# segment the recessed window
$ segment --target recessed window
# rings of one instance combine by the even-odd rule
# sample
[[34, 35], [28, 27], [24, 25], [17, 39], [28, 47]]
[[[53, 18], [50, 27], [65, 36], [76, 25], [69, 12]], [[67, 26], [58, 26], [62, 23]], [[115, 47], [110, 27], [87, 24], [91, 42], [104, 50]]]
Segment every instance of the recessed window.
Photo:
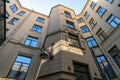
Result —
[[65, 11], [64, 14], [66, 17], [71, 18], [72, 18], [70, 13]]
[[88, 12], [86, 12], [84, 16], [87, 20], [89, 16], [90, 16]]
[[38, 17], [36, 21], [41, 22], [39, 23], [44, 23], [45, 21], [45, 19], [40, 17]]
[[77, 21], [79, 24], [84, 22], [83, 18], [79, 18]]
[[8, 20], [9, 16], [8, 12], [6, 12], [6, 13], [6, 17]]
[[103, 41], [104, 41], [107, 35], [106, 34], [102, 29], [101, 27], [97, 32], [98, 33], [96, 33], [100, 40]]
[[25, 78], [27, 74], [27, 72], [29, 68], [31, 62], [31, 58], [23, 56], [19, 56], [21, 55], [17, 56], [17, 57], [8, 75], [9, 78], [16, 78], [18, 80], [25, 80]]
[[10, 8], [14, 14], [18, 9], [15, 4], [14, 4], [10, 6]]
[[116, 75], [114, 71], [109, 63], [106, 59], [104, 55], [100, 55], [102, 56], [97, 56], [97, 60], [103, 72], [101, 72], [105, 74], [103, 75], [108, 79], [109, 78], [110, 79], [116, 77]]
[[83, 33], [89, 32], [88, 26], [84, 25], [86, 26], [84, 26], [80, 28]]
[[92, 18], [91, 19], [89, 22], [89, 24], [90, 24], [92, 28], [96, 26], [95, 25], [98, 23]]
[[69, 34], [68, 33], [68, 37], [69, 45], [70, 45], [78, 47], [80, 47], [79, 40], [77, 35]]
[[90, 46], [90, 48], [98, 45], [97, 44], [97, 43], [93, 37], [89, 37], [91, 38], [87, 38], [86, 41], [88, 45], [89, 48]]
[[97, 11], [97, 13], [99, 16], [103, 16], [104, 12], [105, 14], [106, 9], [102, 7], [99, 7]]
[[120, 24], [120, 18], [119, 18], [116, 16], [112, 14], [107, 20], [107, 23], [113, 27], [111, 28], [115, 28], [119, 26], [118, 25]]
[[105, 0], [111, 3], [114, 1], [112, 0]]
[[91, 5], [90, 6], [93, 10], [96, 5], [96, 3], [92, 1]]
[[66, 21], [66, 26], [69, 28], [75, 29], [74, 23], [70, 22], [71, 21]]
[[38, 32], [42, 32], [42, 26], [34, 25], [32, 29], [33, 31]]
[[19, 19], [15, 18], [13, 18], [13, 19], [9, 21], [10, 24], [15, 25], [17, 23]]
[[26, 12], [22, 11], [18, 13], [19, 16], [23, 16], [25, 13]]
[[111, 56], [114, 60], [120, 69], [120, 49], [116, 46], [112, 47], [108, 52], [109, 52]]
[[81, 64], [77, 62], [73, 62], [74, 72], [75, 77], [76, 79], [74, 80], [92, 80], [90, 77], [88, 66], [87, 64], [82, 64], [81, 62]]
[[37, 47], [38, 40], [39, 39], [34, 37], [28, 36], [25, 42], [25, 45], [33, 47]]

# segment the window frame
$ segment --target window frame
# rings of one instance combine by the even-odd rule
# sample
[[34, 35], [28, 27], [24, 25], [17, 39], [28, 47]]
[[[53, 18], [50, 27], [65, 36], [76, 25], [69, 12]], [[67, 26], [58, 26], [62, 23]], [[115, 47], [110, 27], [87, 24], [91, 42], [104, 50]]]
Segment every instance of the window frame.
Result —
[[[44, 27], [34, 24], [32, 28], [32, 31], [40, 33], [42, 32], [42, 28]], [[37, 29], [38, 27], [40, 30], [39, 32]], [[33, 28], [37, 27], [36, 28], [36, 29]]]
[[[14, 17], [7, 23], [14, 25], [16, 25], [19, 20], [19, 19]], [[15, 19], [16, 22], [15, 23], [13, 22]]]
[[[86, 38], [86, 43], [87, 43], [88, 47], [90, 48], [98, 46], [98, 45], [94, 37], [91, 36], [91, 37]], [[87, 41], [89, 39], [91, 39], [92, 37], [92, 40]], [[90, 44], [90, 45], [89, 46], [89, 44]]]
[[[16, 5], [17, 4], [13, 4], [13, 5], [9, 6], [12, 12], [15, 13], [18, 9]], [[15, 8], [16, 8], [15, 12], [14, 9]], [[13, 7], [14, 5], [14, 8]]]
[[[33, 37], [33, 36], [27, 36], [26, 39], [24, 43], [25, 46], [29, 46], [29, 47], [37, 47], [38, 44], [39, 38]], [[36, 45], [32, 45], [34, 42]], [[27, 41], [30, 41], [27, 43]], [[29, 43], [29, 44], [28, 43]]]
[[40, 23], [45, 23], [45, 18], [39, 17], [37, 17], [36, 21]]
[[86, 11], [84, 15], [85, 19], [87, 20], [89, 18], [90, 14]]
[[87, 25], [81, 27], [80, 28], [82, 32], [82, 33], [86, 33], [90, 31]]
[[92, 17], [89, 22], [89, 23], [93, 29], [95, 27], [97, 23], [96, 20], [95, 21]]
[[93, 1], [92, 1], [90, 6], [93, 10], [94, 9], [97, 3], [96, 3]]
[[66, 27], [71, 29], [75, 29], [75, 26], [73, 22], [66, 20]]
[[71, 16], [70, 12], [66, 11], [64, 11], [64, 13], [65, 17], [72, 18], [72, 16]]
[[[25, 11], [20, 11], [18, 14], [19, 16], [24, 16], [25, 15]], [[21, 15], [21, 14], [22, 14], [23, 15]]]
[[[26, 77], [28, 72], [32, 61], [32, 57], [22, 55], [18, 54], [20, 55], [17, 55], [13, 63], [12, 64], [12, 65], [8, 74], [7, 73], [7, 77], [12, 78], [14, 77], [9, 77], [10, 73], [12, 70], [12, 69], [14, 66], [16, 62], [21, 63], [22, 63], [20, 66], [18, 71], [17, 72], [16, 77], [15, 75], [14, 79], [18, 79], [19, 75], [17, 74], [20, 73], [20, 70], [23, 66], [23, 64], [27, 64], [28, 66], [26, 73], [24, 77], [25, 80]], [[17, 59], [19, 56], [30, 59], [30, 63], [23, 62], [17, 61]]]
[[79, 24], [84, 22], [83, 18], [79, 18], [78, 20], [77, 18], [77, 23]]
[[[107, 10], [103, 7], [99, 6], [99, 7], [96, 12], [101, 18], [105, 13]], [[104, 8], [104, 12], [102, 11]]]

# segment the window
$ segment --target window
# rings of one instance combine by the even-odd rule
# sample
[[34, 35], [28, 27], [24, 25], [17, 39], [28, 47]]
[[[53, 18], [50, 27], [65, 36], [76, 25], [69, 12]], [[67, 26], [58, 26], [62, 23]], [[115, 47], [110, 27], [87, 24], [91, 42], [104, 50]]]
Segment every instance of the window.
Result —
[[75, 28], [74, 23], [67, 21], [66, 20], [66, 25], [69, 29], [70, 28], [74, 29]]
[[102, 56], [97, 56], [97, 60], [101, 68], [103, 73], [104, 73], [105, 77], [110, 79], [114, 77], [116, 77], [116, 75], [109, 63], [106, 59], [104, 55], [100, 55]]
[[36, 38], [28, 36], [25, 42], [25, 45], [33, 47], [36, 47], [38, 42], [38, 38]]
[[64, 14], [66, 17], [71, 18], [72, 18], [70, 13], [65, 11]]
[[6, 28], [6, 32], [10, 31], [8, 30], [10, 29]]
[[113, 27], [111, 28], [116, 28], [120, 23], [120, 18], [119, 18], [116, 16], [112, 14], [109, 18], [108, 17], [107, 23]]
[[120, 51], [117, 46], [114, 46], [113, 48], [108, 51], [109, 52], [111, 56], [114, 60], [120, 69]]
[[13, 25], [15, 25], [18, 21], [20, 19], [14, 18], [12, 20], [11, 19], [9, 23]]
[[34, 25], [32, 29], [33, 31], [38, 32], [42, 32], [42, 27], [37, 25]]
[[13, 65], [11, 70], [10, 71], [8, 75], [8, 77], [13, 78], [17, 78], [17, 80], [25, 80], [25, 78], [27, 74], [27, 72], [31, 62], [31, 58], [23, 56], [19, 56], [21, 55], [17, 56], [17, 57]]
[[90, 16], [88, 12], [86, 12], [84, 16], [87, 20], [89, 16]]
[[84, 32], [82, 33], [89, 32], [88, 26], [84, 25], [86, 26], [81, 27], [81, 31]]
[[15, 4], [14, 4], [10, 6], [10, 8], [14, 14], [18, 9]]
[[38, 17], [37, 20], [38, 22], [43, 23], [45, 22], [45, 19], [40, 17]]
[[79, 24], [85, 21], [81, 18], [80, 17], [77, 21]]
[[96, 5], [96, 3], [92, 1], [91, 5], [90, 6], [93, 10]]
[[78, 62], [73, 62], [74, 72], [76, 80], [91, 80], [89, 73], [88, 65], [84, 64], [76, 63]]
[[88, 45], [88, 47], [92, 47], [97, 46], [97, 43], [93, 37], [89, 37], [91, 38], [87, 38], [86, 41]]
[[8, 19], [9, 18], [9, 14], [6, 12], [6, 18]]
[[96, 26], [95, 25], [98, 23], [92, 18], [91, 19], [89, 22], [89, 24], [90, 24], [92, 28]]
[[106, 9], [102, 7], [99, 7], [97, 11], [97, 13], [99, 16], [103, 16], [104, 12], [105, 14]]
[[114, 1], [112, 0], [105, 0], [111, 3]]
[[80, 47], [79, 40], [77, 35], [69, 34], [68, 33], [68, 38], [69, 44], [73, 46]]
[[23, 16], [25, 13], [26, 12], [22, 11], [18, 13], [19, 16]]
[[103, 41], [105, 40], [103, 39], [105, 39], [107, 35], [106, 34], [102, 29], [101, 27], [97, 32], [98, 33], [96, 33], [100, 40]]

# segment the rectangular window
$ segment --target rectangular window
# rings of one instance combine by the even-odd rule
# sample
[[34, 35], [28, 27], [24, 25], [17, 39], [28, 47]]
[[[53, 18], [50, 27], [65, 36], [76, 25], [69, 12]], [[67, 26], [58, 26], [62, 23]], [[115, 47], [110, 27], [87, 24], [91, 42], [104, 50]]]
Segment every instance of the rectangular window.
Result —
[[81, 18], [80, 17], [77, 21], [79, 24], [84, 22], [85, 21]]
[[42, 32], [42, 26], [34, 25], [32, 29], [33, 31], [38, 32]]
[[18, 9], [15, 4], [14, 4], [10, 6], [10, 8], [14, 14]]
[[37, 47], [38, 39], [39, 38], [33, 38], [35, 37], [28, 36], [25, 42], [25, 45], [33, 47]]
[[88, 12], [86, 12], [84, 16], [87, 20], [89, 16], [90, 16]]
[[115, 28], [119, 26], [118, 25], [120, 24], [120, 18], [119, 18], [116, 16], [112, 14], [107, 20], [107, 23], [113, 27], [111, 28]]
[[22, 11], [18, 13], [19, 16], [23, 16], [25, 13], [26, 12]]
[[45, 21], [45, 19], [40, 17], [38, 17], [36, 21], [41, 22], [39, 23], [44, 23]]
[[102, 56], [97, 56], [97, 60], [102, 70], [102, 71], [105, 75], [105, 77], [110, 79], [116, 77], [116, 75], [108, 61], [106, 59], [104, 55], [100, 55]]
[[100, 40], [103, 41], [105, 40], [103, 39], [105, 39], [107, 35], [106, 34], [102, 29], [101, 27], [97, 32], [98, 33], [96, 33]]
[[19, 56], [21, 55], [17, 56], [17, 57], [8, 75], [9, 78], [16, 78], [18, 80], [25, 80], [25, 78], [27, 74], [27, 72], [31, 62], [31, 58], [23, 56]]
[[96, 5], [96, 3], [92, 1], [91, 5], [90, 6], [93, 10]]
[[105, 0], [108, 1], [110, 3], [114, 2], [112, 1], [114, 0]]
[[95, 25], [98, 23], [92, 18], [91, 19], [89, 22], [89, 24], [90, 24], [92, 28], [96, 26]]
[[87, 38], [86, 41], [88, 45], [89, 48], [90, 46], [90, 48], [98, 45], [97, 44], [97, 43], [93, 37], [89, 37], [91, 38]]
[[108, 51], [109, 52], [111, 56], [114, 60], [120, 69], [120, 49], [116, 46], [115, 46]]
[[70, 13], [65, 11], [64, 14], [66, 17], [71, 18], [72, 18]]
[[75, 29], [74, 23], [70, 22], [71, 21], [66, 21], [66, 26], [69, 28]]
[[77, 35], [69, 34], [68, 33], [68, 38], [69, 44], [73, 46], [80, 47], [79, 39]]
[[76, 79], [74, 80], [91, 80], [89, 73], [88, 65], [86, 64], [81, 64], [77, 62], [73, 62], [74, 71], [75, 77]]
[[84, 33], [89, 32], [88, 26], [84, 25], [86, 26], [81, 27], [81, 31]]
[[99, 7], [97, 11], [97, 13], [99, 16], [103, 16], [104, 12], [105, 14], [106, 9], [102, 7]]
[[15, 18], [13, 18], [13, 19], [9, 21], [10, 24], [15, 25], [17, 23], [19, 19]]

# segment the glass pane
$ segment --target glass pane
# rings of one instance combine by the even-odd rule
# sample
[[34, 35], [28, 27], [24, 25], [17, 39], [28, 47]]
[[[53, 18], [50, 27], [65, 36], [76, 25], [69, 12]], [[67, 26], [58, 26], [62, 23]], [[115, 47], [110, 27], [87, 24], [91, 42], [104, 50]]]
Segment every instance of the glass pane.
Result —
[[110, 23], [113, 28], [116, 28], [117, 26], [117, 24], [116, 23], [112, 21], [111, 23]]
[[16, 61], [27, 63], [29, 64], [31, 62], [31, 58], [26, 57], [22, 56], [18, 56], [16, 59]]
[[117, 24], [120, 24], [120, 19], [116, 17], [114, 20]]
[[109, 23], [113, 20], [115, 16], [113, 15], [109, 18], [108, 23]]
[[30, 40], [26, 40], [25, 45], [30, 45], [31, 41]]
[[37, 42], [36, 41], [32, 41], [30, 45], [30, 46], [35, 47], [37, 46]]

